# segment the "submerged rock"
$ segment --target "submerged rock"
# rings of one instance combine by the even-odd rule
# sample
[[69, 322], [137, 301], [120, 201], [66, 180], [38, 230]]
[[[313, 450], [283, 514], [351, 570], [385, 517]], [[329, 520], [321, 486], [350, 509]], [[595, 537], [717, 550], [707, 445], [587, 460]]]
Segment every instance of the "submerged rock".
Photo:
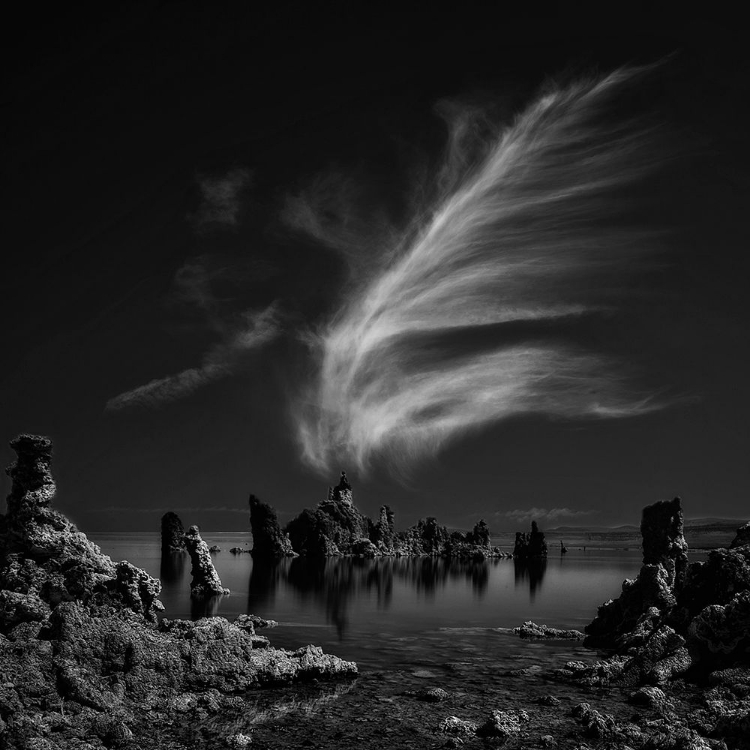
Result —
[[513, 629], [514, 633], [525, 639], [558, 639], [583, 640], [585, 636], [582, 632], [575, 630], [567, 630], [549, 627], [545, 625], [539, 625], [531, 621], [527, 621], [523, 625]]
[[162, 516], [161, 523], [161, 536], [162, 554], [168, 554], [174, 552], [185, 550], [185, 542], [184, 537], [185, 531], [182, 522], [176, 513], [170, 511]]
[[275, 559], [295, 555], [289, 535], [282, 532], [280, 528], [275, 510], [269, 505], [260, 501], [256, 496], [251, 494], [249, 499], [250, 511], [250, 521], [253, 538], [252, 556], [258, 558]]
[[206, 598], [217, 595], [227, 595], [231, 592], [222, 585], [213, 563], [208, 545], [201, 539], [198, 526], [192, 525], [185, 535], [185, 543], [192, 562], [191, 596], [198, 598]]
[[50, 505], [55, 487], [50, 473], [51, 443], [47, 438], [23, 435], [11, 443], [20, 458], [8, 471], [13, 481], [7, 515], [1, 519], [0, 559], [0, 745], [9, 748], [77, 748], [125, 745], [152, 747], [157, 736], [171, 743], [164, 733], [180, 733], [185, 722], [165, 718], [176, 713], [205, 716], [244, 704], [235, 693], [254, 687], [286, 684], [297, 680], [350, 676], [358, 672], [355, 664], [324, 653], [312, 645], [295, 651], [271, 649], [266, 639], [217, 617], [191, 621], [165, 620], [157, 624], [159, 581], [126, 561], [116, 564]]

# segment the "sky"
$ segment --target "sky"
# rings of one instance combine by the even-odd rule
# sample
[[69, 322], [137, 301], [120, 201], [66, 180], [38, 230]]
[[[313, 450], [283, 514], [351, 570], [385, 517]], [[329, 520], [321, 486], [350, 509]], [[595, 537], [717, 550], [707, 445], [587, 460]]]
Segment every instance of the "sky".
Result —
[[534, 516], [542, 526], [637, 524], [643, 505], [680, 494], [687, 517], [747, 518], [750, 483], [747, 215], [750, 181], [748, 64], [739, 32], [727, 21], [579, 16], [464, 5], [459, 8], [366, 9], [334, 3], [322, 9], [284, 4], [254, 10], [243, 4], [136, 3], [121, 7], [59, 8], [47, 17], [19, 17], [4, 52], [2, 322], [5, 355], [0, 373], [0, 422], [7, 440], [25, 431], [52, 436], [58, 507], [86, 530], [155, 530], [168, 509], [209, 531], [247, 528], [250, 492], [277, 507], [282, 522], [318, 502], [346, 469], [359, 507], [372, 517], [387, 502], [400, 529], [430, 514], [449, 526], [469, 528], [482, 516], [494, 530], [523, 529]]

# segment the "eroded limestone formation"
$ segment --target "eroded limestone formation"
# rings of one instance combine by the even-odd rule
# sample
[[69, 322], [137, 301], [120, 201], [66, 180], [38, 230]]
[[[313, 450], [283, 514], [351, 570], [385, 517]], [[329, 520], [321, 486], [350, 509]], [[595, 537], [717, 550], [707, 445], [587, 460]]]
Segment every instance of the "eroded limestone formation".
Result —
[[186, 547], [191, 559], [192, 567], [191, 595], [196, 598], [206, 598], [221, 595], [227, 595], [231, 592], [223, 586], [213, 563], [208, 545], [201, 538], [198, 526], [192, 525], [184, 537]]
[[536, 521], [531, 521], [531, 530], [529, 533], [517, 532], [516, 535], [513, 553], [513, 557], [521, 559], [529, 558], [542, 557], [547, 555], [547, 546], [544, 534], [540, 532]]
[[253, 556], [266, 559], [273, 559], [295, 555], [290, 538], [280, 528], [275, 510], [269, 505], [260, 501], [255, 495], [250, 495], [249, 501], [250, 509], [250, 521], [253, 538], [253, 547], [252, 552]]
[[[246, 703], [237, 693], [252, 687], [286, 684], [294, 680], [354, 675], [357, 667], [309, 646], [293, 652], [269, 648], [266, 640], [249, 631], [246, 620], [236, 625], [220, 617], [191, 620], [158, 620], [160, 582], [127, 562], [115, 563], [51, 505], [55, 490], [50, 470], [52, 442], [40, 436], [23, 435], [12, 442], [19, 460], [7, 470], [13, 482], [6, 515], [0, 517], [0, 744], [10, 750], [25, 748], [68, 748], [138, 746], [192, 746], [191, 724], [212, 714], [232, 712], [241, 717]], [[165, 717], [177, 713], [186, 720], [165, 722]]]
[[374, 523], [357, 509], [353, 501], [353, 489], [344, 471], [337, 487], [329, 487], [327, 498], [319, 503], [315, 510], [306, 509], [290, 522], [285, 529], [295, 552], [307, 556], [361, 555], [371, 557], [380, 555], [465, 557], [480, 558], [503, 555], [498, 548], [491, 547], [490, 532], [485, 522], [481, 521], [469, 532], [450, 532], [433, 517], [423, 519], [405, 531], [395, 532], [394, 512], [386, 505], [381, 507], [378, 521]]
[[644, 509], [642, 526], [644, 563], [637, 578], [624, 581], [621, 596], [600, 606], [597, 616], [586, 628], [585, 645], [608, 648], [614, 652], [613, 657], [592, 667], [571, 663], [569, 670], [575, 677], [592, 685], [665, 685], [675, 677], [692, 675], [700, 679], [738, 668], [750, 684], [750, 546], [742, 528], [729, 548], [712, 551], [705, 562], [688, 563], [680, 499], [670, 501], [662, 501]]
[[185, 550], [184, 527], [179, 517], [176, 513], [170, 511], [162, 516], [161, 523], [161, 534], [162, 554], [168, 554]]

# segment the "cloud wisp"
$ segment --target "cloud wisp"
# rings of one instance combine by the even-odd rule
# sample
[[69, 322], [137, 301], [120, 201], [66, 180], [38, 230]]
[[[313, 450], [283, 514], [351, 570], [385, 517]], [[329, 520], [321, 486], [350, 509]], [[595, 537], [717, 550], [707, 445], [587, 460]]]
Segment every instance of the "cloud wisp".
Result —
[[[662, 407], [657, 400], [632, 392], [624, 368], [600, 353], [587, 351], [557, 334], [557, 326], [623, 304], [619, 291], [623, 275], [647, 266], [655, 238], [627, 218], [625, 190], [650, 170], [655, 160], [652, 133], [644, 126], [615, 117], [618, 102], [641, 72], [621, 69], [605, 77], [583, 79], [564, 86], [550, 87], [505, 129], [473, 152], [465, 146], [473, 116], [456, 119], [444, 164], [435, 173], [436, 196], [430, 208], [416, 217], [399, 246], [381, 248], [387, 263], [373, 266], [371, 275], [345, 300], [337, 314], [311, 337], [317, 370], [313, 381], [296, 406], [295, 414], [304, 460], [321, 471], [345, 461], [363, 471], [374, 456], [384, 457], [394, 468], [407, 469], [415, 460], [432, 455], [460, 436], [517, 414], [538, 413], [568, 418], [631, 417]], [[296, 206], [314, 235], [320, 238], [320, 224]]]
[[155, 379], [144, 385], [118, 395], [107, 401], [105, 410], [113, 412], [132, 407], [157, 408], [191, 395], [204, 386], [232, 375], [241, 367], [244, 358], [247, 353], [264, 345], [277, 336], [279, 332], [278, 318], [275, 305], [271, 305], [261, 312], [244, 314], [244, 325], [210, 349], [204, 356], [200, 365], [163, 378]]

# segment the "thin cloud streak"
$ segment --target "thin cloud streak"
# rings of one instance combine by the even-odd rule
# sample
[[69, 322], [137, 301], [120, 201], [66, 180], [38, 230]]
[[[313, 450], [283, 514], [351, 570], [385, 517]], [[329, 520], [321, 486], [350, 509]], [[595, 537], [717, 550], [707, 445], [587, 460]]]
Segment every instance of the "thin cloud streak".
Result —
[[156, 408], [189, 396], [196, 392], [200, 388], [234, 374], [240, 367], [246, 353], [262, 346], [276, 337], [280, 331], [275, 306], [273, 305], [258, 313], [246, 313], [244, 327], [213, 347], [204, 357], [200, 366], [184, 370], [176, 374], [153, 380], [144, 385], [121, 394], [107, 401], [105, 410], [112, 412], [132, 407]]
[[[436, 172], [436, 186], [444, 188], [430, 212], [418, 218], [408, 234], [415, 239], [406, 248], [383, 247], [382, 254], [392, 260], [349, 298], [329, 324], [310, 337], [317, 368], [316, 380], [296, 405], [295, 415], [304, 460], [323, 473], [345, 461], [363, 471], [375, 455], [384, 456], [395, 469], [406, 469], [420, 458], [430, 456], [461, 435], [518, 414], [536, 413], [568, 418], [637, 416], [664, 406], [656, 399], [631, 392], [622, 366], [557, 339], [508, 339], [508, 326], [562, 322], [616, 305], [621, 276], [647, 266], [656, 241], [648, 232], [628, 224], [619, 208], [623, 201], [621, 189], [644, 175], [656, 162], [651, 132], [634, 122], [614, 122], [609, 109], [642, 72], [621, 69], [605, 77], [549, 89], [487, 147], [480, 162], [470, 158], [466, 129], [476, 116], [465, 117], [453, 128], [444, 166]], [[307, 215], [312, 234], [320, 238], [319, 226]]]

